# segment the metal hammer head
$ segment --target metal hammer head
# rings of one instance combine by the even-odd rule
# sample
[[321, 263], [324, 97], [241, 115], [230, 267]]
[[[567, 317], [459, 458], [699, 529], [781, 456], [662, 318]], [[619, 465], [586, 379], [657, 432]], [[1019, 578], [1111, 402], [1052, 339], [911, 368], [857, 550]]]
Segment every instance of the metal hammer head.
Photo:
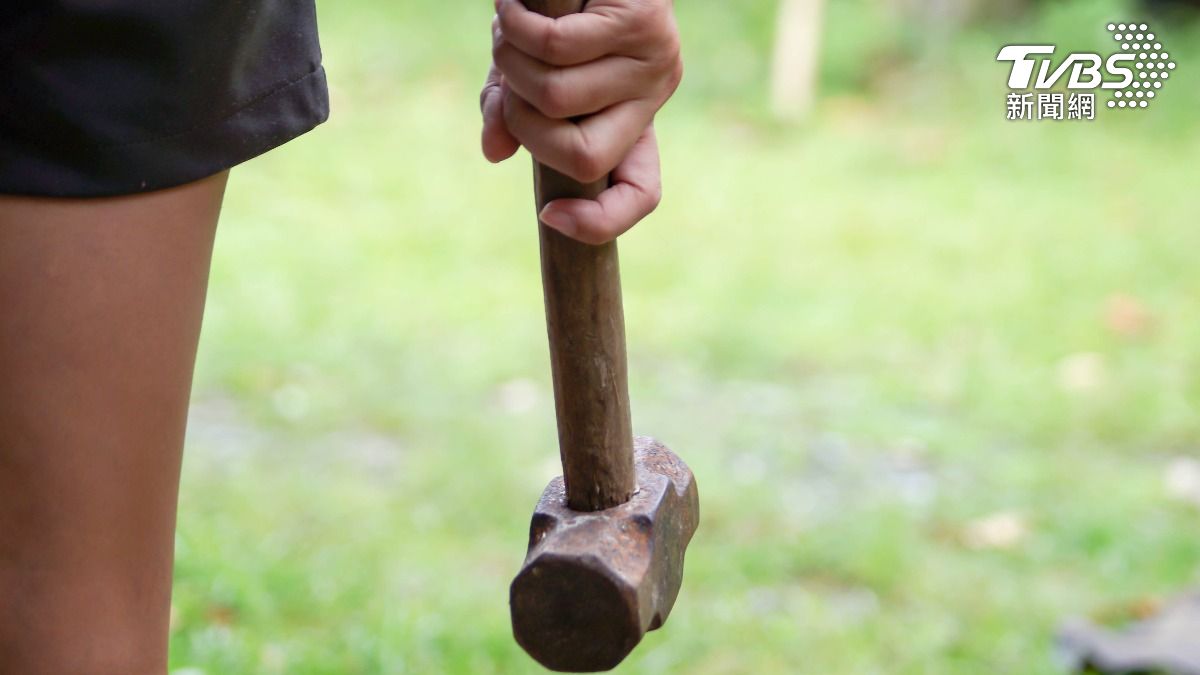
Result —
[[527, 559], [510, 590], [510, 605], [515, 639], [533, 658], [549, 669], [566, 672], [596, 672], [614, 668], [634, 649], [645, 633], [664, 624], [681, 586], [685, 550], [699, 522], [698, 492], [691, 471], [684, 462], [663, 445], [649, 438], [636, 438], [635, 446], [638, 492], [625, 504], [603, 511], [584, 513], [569, 510], [563, 478], [554, 479], [546, 489], [533, 516]]

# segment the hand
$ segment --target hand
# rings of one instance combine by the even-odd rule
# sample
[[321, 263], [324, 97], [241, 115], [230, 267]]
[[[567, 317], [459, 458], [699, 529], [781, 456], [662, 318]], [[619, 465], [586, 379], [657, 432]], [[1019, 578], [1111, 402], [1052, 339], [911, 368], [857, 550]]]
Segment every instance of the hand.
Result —
[[493, 64], [480, 99], [484, 118], [483, 153], [492, 162], [504, 161], [524, 145], [537, 160], [583, 183], [594, 182], [612, 173], [612, 187], [594, 200], [559, 200], [547, 205], [540, 217], [546, 224], [586, 243], [599, 244], [616, 238], [654, 210], [662, 197], [658, 151], [652, 124], [656, 113], [677, 88], [682, 76], [678, 34], [670, 0], [590, 0], [584, 12], [553, 20], [526, 9], [520, 0], [496, 0], [497, 16], [493, 24]]

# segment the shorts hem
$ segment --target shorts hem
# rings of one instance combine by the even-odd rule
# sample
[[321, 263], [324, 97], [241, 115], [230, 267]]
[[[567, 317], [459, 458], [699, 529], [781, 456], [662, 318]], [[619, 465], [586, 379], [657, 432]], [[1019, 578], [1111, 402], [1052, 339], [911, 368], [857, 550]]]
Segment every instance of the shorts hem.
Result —
[[129, 195], [176, 187], [220, 173], [282, 145], [306, 133], [328, 119], [329, 107], [326, 75], [322, 65], [315, 70], [278, 86], [242, 104], [234, 111], [216, 120], [182, 131], [154, 138], [124, 143], [101, 144], [70, 149], [70, 156], [51, 156], [34, 144], [0, 163], [0, 194], [68, 198], [85, 198]]

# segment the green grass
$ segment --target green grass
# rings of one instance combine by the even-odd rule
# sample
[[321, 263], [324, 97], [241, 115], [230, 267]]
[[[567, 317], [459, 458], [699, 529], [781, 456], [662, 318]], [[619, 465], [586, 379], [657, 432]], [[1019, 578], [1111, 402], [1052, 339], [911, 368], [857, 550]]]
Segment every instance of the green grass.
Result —
[[[1085, 123], [1019, 124], [1004, 121], [1004, 67], [992, 61], [1000, 45], [1033, 35], [1104, 48], [1102, 24], [1121, 15], [1114, 3], [1057, 3], [1029, 23], [973, 31], [926, 54], [914, 27], [894, 26], [858, 2], [831, 9], [825, 99], [815, 120], [791, 129], [764, 114], [771, 2], [680, 6], [690, 72], [677, 101], [660, 116], [668, 197], [657, 214], [622, 240], [635, 427], [669, 442], [696, 470], [704, 519], [689, 553], [685, 587], [666, 630], [650, 635], [620, 673], [1051, 673], [1053, 628], [1062, 619], [1200, 583], [1196, 512], [1167, 498], [1161, 477], [1170, 458], [1200, 451], [1200, 211], [1192, 193], [1200, 147], [1197, 42], [1182, 28], [1171, 34], [1180, 70], [1154, 109]], [[216, 251], [181, 502], [171, 666], [179, 673], [538, 673], [509, 636], [506, 587], [522, 560], [527, 518], [554, 466], [556, 451], [527, 157], [493, 168], [477, 156], [477, 91], [487, 58], [488, 2], [469, 6], [329, 2], [321, 9], [335, 117], [322, 129], [234, 172]], [[1030, 531], [1013, 547], [981, 550], [963, 544], [970, 522], [1004, 511], [1022, 514]], [[1131, 296], [1150, 318], [1122, 333], [1105, 320], [1117, 296]]]

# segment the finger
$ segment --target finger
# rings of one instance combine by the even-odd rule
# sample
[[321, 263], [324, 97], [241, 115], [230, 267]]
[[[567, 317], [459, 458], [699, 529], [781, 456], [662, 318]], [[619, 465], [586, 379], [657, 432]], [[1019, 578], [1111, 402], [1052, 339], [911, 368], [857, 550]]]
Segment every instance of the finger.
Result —
[[529, 10], [518, 0], [500, 0], [497, 10], [500, 26], [506, 39], [523, 52], [534, 58], [553, 65], [567, 66], [585, 63], [619, 51], [626, 44], [632, 18], [624, 15], [619, 8], [606, 7], [601, 11], [587, 11], [553, 19]]
[[648, 90], [661, 89], [659, 75], [644, 62], [632, 58], [617, 56], [604, 58], [577, 66], [562, 68], [551, 66], [524, 53], [503, 39], [498, 43], [494, 53], [495, 62], [508, 84], [524, 99], [546, 116], [557, 119], [564, 119], [595, 113], [622, 101], [645, 97]]
[[503, 78], [494, 64], [490, 71], [480, 97], [480, 103], [483, 120], [481, 139], [482, 150], [485, 158], [494, 163], [501, 162], [515, 154], [520, 145], [516, 138], [510, 133], [504, 120], [503, 104], [504, 96]]
[[589, 183], [600, 179], [613, 170], [628, 153], [643, 131], [652, 121], [657, 107], [644, 101], [626, 101], [578, 122], [548, 118], [509, 89], [504, 96], [504, 117], [508, 130], [540, 162], [580, 182]]
[[613, 240], [630, 229], [656, 209], [661, 200], [661, 177], [659, 155], [654, 130], [650, 126], [613, 173], [611, 187], [600, 194], [596, 200], [570, 199], [555, 200], [545, 207], [540, 216], [542, 222], [570, 237], [588, 244], [597, 245]]

